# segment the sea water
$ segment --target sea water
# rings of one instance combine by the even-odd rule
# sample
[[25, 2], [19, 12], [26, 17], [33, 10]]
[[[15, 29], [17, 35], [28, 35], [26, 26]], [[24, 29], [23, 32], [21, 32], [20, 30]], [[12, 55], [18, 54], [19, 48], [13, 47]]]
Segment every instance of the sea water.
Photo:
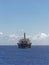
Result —
[[49, 65], [49, 46], [32, 46], [31, 48], [25, 49], [21, 49], [16, 46], [0, 46], [0, 65]]

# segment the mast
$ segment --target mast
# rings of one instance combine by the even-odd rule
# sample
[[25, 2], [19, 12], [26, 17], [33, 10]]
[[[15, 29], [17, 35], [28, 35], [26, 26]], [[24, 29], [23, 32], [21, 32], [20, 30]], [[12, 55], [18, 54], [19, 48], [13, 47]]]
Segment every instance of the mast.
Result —
[[24, 39], [26, 39], [26, 34], [24, 32]]

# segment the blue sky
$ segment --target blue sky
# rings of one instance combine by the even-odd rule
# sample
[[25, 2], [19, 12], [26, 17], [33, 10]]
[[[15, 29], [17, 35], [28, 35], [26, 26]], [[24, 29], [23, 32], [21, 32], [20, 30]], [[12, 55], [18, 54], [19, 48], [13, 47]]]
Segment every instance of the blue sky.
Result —
[[[19, 34], [23, 31], [22, 30], [26, 32], [28, 34], [33, 34], [37, 33], [35, 34], [42, 33], [47, 34], [48, 36], [49, 32], [49, 0], [0, 0], [0, 32], [4, 33], [5, 35], [3, 36], [7, 35], [7, 36], [11, 34], [17, 34], [16, 35]], [[3, 39], [5, 41], [1, 43], [5, 43], [5, 42], [8, 43], [8, 40], [7, 42]], [[14, 35], [12, 35], [14, 36], [16, 36]]]

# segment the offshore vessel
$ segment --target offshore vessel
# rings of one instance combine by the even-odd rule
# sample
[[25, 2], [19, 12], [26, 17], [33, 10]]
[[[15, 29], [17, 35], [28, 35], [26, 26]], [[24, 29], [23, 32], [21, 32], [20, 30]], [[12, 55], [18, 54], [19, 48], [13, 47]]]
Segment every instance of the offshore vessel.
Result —
[[26, 34], [24, 32], [24, 38], [20, 39], [18, 43], [17, 42], [18, 48], [31, 48], [31, 44], [32, 44], [29, 39], [30, 38], [26, 38]]

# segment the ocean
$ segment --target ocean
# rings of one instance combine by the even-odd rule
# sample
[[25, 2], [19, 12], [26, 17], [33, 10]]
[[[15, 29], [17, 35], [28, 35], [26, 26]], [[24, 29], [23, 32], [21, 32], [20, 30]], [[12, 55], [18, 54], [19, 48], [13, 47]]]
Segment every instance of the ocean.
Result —
[[0, 46], [0, 65], [49, 65], [49, 46], [32, 46], [31, 48], [25, 49], [20, 49], [16, 46]]

